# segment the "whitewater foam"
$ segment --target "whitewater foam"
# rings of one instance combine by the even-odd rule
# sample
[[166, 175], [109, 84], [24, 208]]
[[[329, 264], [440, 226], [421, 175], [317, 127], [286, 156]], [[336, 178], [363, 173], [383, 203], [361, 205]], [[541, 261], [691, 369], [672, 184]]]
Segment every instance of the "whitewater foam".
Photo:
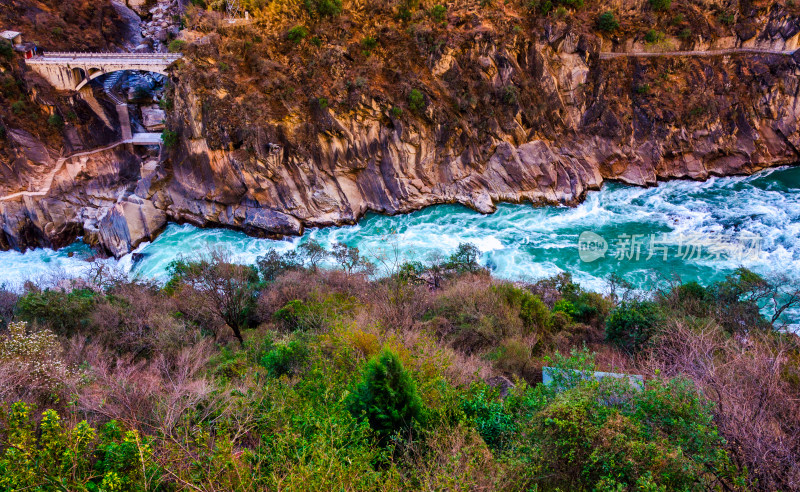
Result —
[[[742, 264], [764, 275], [780, 273], [800, 284], [800, 168], [779, 168], [744, 177], [712, 178], [704, 182], [688, 181], [670, 181], [651, 188], [637, 188], [614, 183], [605, 185], [602, 190], [589, 193], [584, 202], [574, 208], [500, 204], [495, 214], [484, 216], [459, 205], [443, 205], [400, 216], [369, 214], [356, 225], [310, 230], [301, 238], [274, 240], [251, 238], [242, 233], [225, 229], [199, 229], [190, 225], [171, 224], [158, 238], [137, 248], [137, 262], [131, 254], [114, 263], [121, 269], [142, 277], [165, 281], [169, 262], [215, 249], [225, 250], [233, 261], [250, 264], [271, 249], [288, 251], [313, 238], [329, 248], [337, 241], [358, 247], [368, 257], [384, 257], [398, 253], [401, 260], [424, 260], [436, 251], [447, 255], [464, 242], [473, 242], [482, 253], [481, 261], [501, 278], [534, 280], [568, 270], [585, 287], [602, 291], [609, 273], [619, 273], [643, 288], [654, 276], [667, 277], [677, 275], [685, 281], [696, 280], [706, 284], [720, 279]], [[603, 237], [611, 244], [624, 234], [720, 234], [734, 238], [753, 233], [762, 239], [762, 255], [742, 263], [731, 259], [691, 261], [671, 258], [667, 261], [632, 261], [607, 256], [590, 264], [581, 262], [577, 253], [577, 238], [584, 231], [592, 231]], [[23, 253], [0, 252], [0, 282], [18, 286], [27, 279], [36, 279], [58, 271], [60, 275], [77, 276], [86, 273], [91, 252], [85, 245], [76, 244], [59, 251], [40, 249]]]

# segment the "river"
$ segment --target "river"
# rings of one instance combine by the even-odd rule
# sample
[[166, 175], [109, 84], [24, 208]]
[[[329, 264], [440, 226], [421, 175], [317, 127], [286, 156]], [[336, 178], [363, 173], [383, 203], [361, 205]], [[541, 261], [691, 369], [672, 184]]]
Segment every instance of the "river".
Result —
[[[157, 239], [136, 249], [141, 259], [134, 263], [131, 254], [118, 261], [105, 260], [134, 275], [164, 281], [168, 264], [176, 258], [189, 257], [214, 248], [225, 250], [233, 261], [250, 264], [271, 248], [287, 251], [312, 238], [329, 247], [335, 241], [359, 247], [368, 256], [394, 259], [399, 251], [400, 259], [425, 261], [435, 251], [448, 254], [462, 242], [473, 242], [482, 252], [481, 260], [496, 276], [516, 280], [534, 280], [568, 270], [586, 288], [603, 291], [607, 276], [615, 271], [640, 288], [651, 287], [655, 281], [673, 276], [706, 284], [724, 277], [740, 265], [767, 276], [783, 275], [790, 283], [800, 285], [800, 167], [770, 169], [748, 177], [712, 178], [704, 182], [670, 181], [648, 189], [611, 183], [590, 194], [579, 207], [533, 207], [527, 204], [501, 204], [493, 215], [483, 215], [458, 205], [442, 205], [399, 216], [366, 215], [357, 225], [309, 230], [302, 238], [280, 241], [247, 237], [244, 233], [221, 229], [201, 229], [188, 225], [171, 224]], [[81, 275], [89, 267], [85, 259], [93, 253], [86, 245], [78, 243], [60, 250], [39, 249], [26, 252], [0, 252], [0, 284], [18, 288], [26, 279], [45, 281], [49, 278]], [[792, 323], [800, 323], [800, 315], [794, 313]], [[583, 238], [583, 251], [579, 250], [579, 238]]]

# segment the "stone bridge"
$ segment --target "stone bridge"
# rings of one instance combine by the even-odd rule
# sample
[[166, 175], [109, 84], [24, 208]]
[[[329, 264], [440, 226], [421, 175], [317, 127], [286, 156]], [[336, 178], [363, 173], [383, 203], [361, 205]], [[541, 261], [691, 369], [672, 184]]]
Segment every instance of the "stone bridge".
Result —
[[183, 56], [177, 53], [92, 53], [70, 52], [46, 52], [42, 55], [25, 60], [27, 65], [46, 79], [54, 87], [59, 90], [78, 90], [93, 79], [108, 73], [124, 70], [136, 70], [153, 72], [166, 75], [166, 68]]

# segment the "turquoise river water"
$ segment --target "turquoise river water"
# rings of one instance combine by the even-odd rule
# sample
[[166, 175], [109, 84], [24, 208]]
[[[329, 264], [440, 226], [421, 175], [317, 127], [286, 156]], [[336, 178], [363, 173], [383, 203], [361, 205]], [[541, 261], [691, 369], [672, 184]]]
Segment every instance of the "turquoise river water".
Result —
[[[578, 207], [536, 207], [525, 205], [500, 204], [496, 213], [486, 216], [457, 205], [436, 206], [402, 216], [367, 215], [357, 225], [308, 231], [303, 237], [282, 241], [252, 238], [242, 233], [221, 229], [201, 229], [188, 225], [171, 225], [155, 240], [136, 249], [142, 258], [134, 263], [131, 254], [117, 261], [103, 259], [136, 276], [164, 280], [167, 265], [176, 258], [193, 256], [213, 248], [224, 249], [235, 262], [252, 263], [271, 248], [287, 251], [312, 238], [328, 246], [337, 241], [358, 247], [368, 256], [387, 259], [424, 260], [437, 251], [448, 254], [462, 242], [473, 242], [482, 252], [481, 260], [496, 276], [516, 280], [534, 280], [568, 270], [585, 287], [602, 291], [609, 273], [616, 272], [639, 287], [646, 288], [656, 279], [674, 276], [707, 284], [723, 277], [741, 265], [768, 276], [781, 275], [800, 286], [800, 167], [771, 169], [748, 177], [713, 178], [704, 182], [670, 181], [648, 189], [612, 183], [591, 194]], [[86, 271], [91, 250], [80, 242], [60, 250], [39, 249], [26, 252], [0, 252], [0, 284], [18, 288], [27, 279], [43, 281], [53, 277], [78, 276]], [[800, 321], [797, 311], [791, 315], [793, 324]]]

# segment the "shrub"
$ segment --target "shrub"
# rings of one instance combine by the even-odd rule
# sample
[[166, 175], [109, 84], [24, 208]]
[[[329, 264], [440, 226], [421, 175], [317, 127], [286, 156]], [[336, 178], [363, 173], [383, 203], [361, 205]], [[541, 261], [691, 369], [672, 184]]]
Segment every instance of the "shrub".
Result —
[[296, 44], [298, 44], [309, 35], [308, 29], [301, 25], [298, 25], [291, 28], [288, 32], [286, 37], [290, 41]]
[[291, 331], [317, 331], [325, 329], [343, 313], [352, 311], [355, 305], [354, 299], [339, 293], [333, 293], [320, 301], [314, 300], [305, 301], [297, 299], [288, 302], [274, 313], [273, 319], [281, 324], [284, 329]]
[[64, 125], [64, 121], [62, 117], [56, 113], [55, 113], [48, 117], [48, 124], [53, 128], [59, 130], [63, 129]]
[[0, 284], [0, 333], [4, 330], [9, 322], [13, 319], [14, 311], [16, 307], [19, 297], [17, 294], [10, 290], [6, 290], [5, 285]]
[[678, 37], [683, 40], [688, 40], [692, 38], [693, 33], [691, 29], [689, 28], [684, 28], [678, 33]]
[[513, 414], [507, 407], [505, 400], [498, 399], [495, 391], [485, 385], [474, 385], [471, 389], [471, 394], [462, 396], [460, 406], [465, 415], [469, 419], [488, 446], [495, 451], [507, 448], [509, 443], [518, 429]]
[[385, 350], [369, 361], [363, 375], [361, 382], [349, 397], [348, 408], [354, 417], [367, 420], [370, 426], [383, 441], [390, 436], [416, 428], [423, 418], [423, 405], [412, 376], [403, 366], [397, 354], [389, 350]]
[[430, 9], [429, 13], [431, 17], [435, 22], [439, 23], [443, 23], [446, 21], [447, 7], [441, 4], [436, 4]]
[[342, 0], [304, 0], [305, 7], [311, 16], [324, 17], [331, 17], [339, 15], [342, 11]]
[[257, 259], [258, 268], [262, 278], [266, 282], [274, 282], [279, 276], [288, 271], [303, 269], [303, 262], [296, 251], [291, 251], [281, 254], [272, 249], [268, 253]]
[[650, 7], [656, 11], [665, 11], [671, 8], [671, 0], [649, 0]]
[[284, 345], [279, 345], [265, 354], [260, 361], [261, 365], [266, 368], [270, 376], [276, 378], [284, 375], [295, 376], [310, 358], [310, 351], [308, 346], [305, 342], [298, 340], [294, 340]]
[[168, 44], [168, 51], [172, 53], [178, 53], [184, 50], [187, 44], [185, 40], [175, 39]]
[[624, 303], [611, 312], [606, 324], [606, 337], [609, 341], [630, 352], [635, 352], [648, 346], [654, 337], [658, 334], [663, 317], [658, 305], [650, 301], [633, 301]]
[[478, 261], [480, 257], [480, 250], [473, 243], [460, 243], [455, 252], [450, 255], [445, 265], [447, 269], [452, 270], [456, 273], [474, 273], [483, 270]]
[[730, 26], [734, 24], [735, 20], [735, 15], [731, 13], [727, 12], [723, 12], [718, 15], [718, 19], [720, 23], [726, 26]]
[[612, 11], [606, 11], [599, 16], [597, 20], [597, 26], [601, 31], [608, 32], [612, 32], [618, 29], [620, 26], [619, 22]]
[[740, 480], [723, 447], [725, 442], [720, 436], [713, 421], [712, 405], [702, 398], [690, 382], [681, 378], [667, 381], [649, 381], [643, 392], [634, 391], [623, 381], [584, 382], [556, 396], [546, 408], [534, 416], [531, 425], [532, 431], [528, 439], [537, 444], [536, 459], [545, 489], [640, 490], [689, 490], [711, 488], [720, 481], [730, 486]]
[[361, 45], [367, 55], [368, 54], [378, 46], [378, 42], [376, 38], [372, 36], [366, 36], [361, 41]]
[[394, 118], [399, 118], [401, 117], [403, 112], [402, 108], [395, 106], [393, 106], [390, 111], [391, 116]]
[[517, 87], [513, 84], [509, 84], [503, 88], [502, 95], [502, 99], [505, 104], [511, 106], [517, 104], [519, 97], [519, 91]]
[[12, 43], [4, 39], [0, 41], [0, 57], [10, 60], [13, 56], [14, 52]]
[[8, 333], [4, 338], [0, 338], [0, 373], [3, 377], [3, 386], [0, 390], [0, 395], [7, 399], [13, 395], [14, 399], [29, 395], [35, 398], [43, 397], [47, 400], [52, 400], [63, 385], [78, 374], [63, 361], [62, 348], [57, 336], [50, 330], [29, 331], [26, 322], [13, 322], [8, 325]]
[[424, 96], [421, 91], [414, 89], [410, 92], [408, 97], [409, 101], [409, 107], [412, 111], [417, 112], [424, 110], [426, 105]]
[[0, 490], [51, 490], [47, 485], [55, 485], [52, 490], [140, 490], [140, 484], [154, 482], [162, 472], [154, 462], [150, 443], [135, 430], [124, 433], [117, 422], [113, 421], [106, 424], [99, 433], [84, 420], [71, 427], [65, 427], [56, 411], [48, 410], [43, 413], [37, 426], [28, 405], [18, 402], [13, 404], [0, 425], [0, 433], [7, 438], [0, 448], [5, 450], [0, 456]]
[[651, 29], [646, 32], [645, 37], [645, 41], [650, 44], [654, 44], [663, 41], [665, 36], [663, 32], [658, 31], [654, 29]]
[[635, 87], [635, 92], [640, 95], [646, 95], [650, 93], [651, 88], [649, 84], [645, 83], [644, 84], [640, 84]]
[[534, 13], [544, 15], [548, 15], [552, 11], [553, 7], [553, 0], [530, 0], [528, 4], [529, 10]]
[[27, 110], [27, 106], [25, 102], [21, 100], [18, 100], [13, 103], [12, 102], [11, 108], [15, 115], [20, 115], [24, 114]]
[[51, 327], [57, 333], [70, 336], [84, 329], [88, 324], [88, 317], [99, 295], [90, 289], [76, 289], [67, 293], [61, 290], [49, 290], [28, 292], [21, 297], [17, 306], [19, 319]]
[[163, 144], [168, 148], [173, 148], [178, 144], [179, 136], [177, 132], [169, 129], [165, 129], [162, 133], [161, 138]]
[[527, 290], [521, 289], [507, 283], [493, 287], [494, 290], [503, 296], [509, 305], [519, 310], [519, 318], [523, 321], [524, 330], [523, 334], [528, 334], [545, 331], [549, 328], [550, 315], [549, 311], [542, 301], [535, 295]]

